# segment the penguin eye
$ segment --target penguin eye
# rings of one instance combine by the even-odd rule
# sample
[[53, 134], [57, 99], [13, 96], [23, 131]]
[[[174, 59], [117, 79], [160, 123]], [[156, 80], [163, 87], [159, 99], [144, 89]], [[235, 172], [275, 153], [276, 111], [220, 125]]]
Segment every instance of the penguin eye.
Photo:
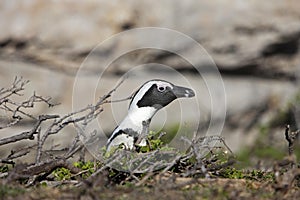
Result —
[[163, 86], [159, 86], [158, 89], [159, 92], [164, 92], [166, 89], [167, 88]]
[[124, 143], [122, 143], [117, 147], [120, 149], [125, 150], [126, 148], [126, 147]]

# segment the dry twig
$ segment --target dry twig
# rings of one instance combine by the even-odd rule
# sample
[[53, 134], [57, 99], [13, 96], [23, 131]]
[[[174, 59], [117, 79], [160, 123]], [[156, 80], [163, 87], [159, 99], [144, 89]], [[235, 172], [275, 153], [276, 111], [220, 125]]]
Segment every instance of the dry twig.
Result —
[[[0, 158], [1, 163], [14, 164], [15, 159], [25, 156], [35, 148], [35, 163], [24, 165], [17, 165], [8, 175], [8, 180], [11, 181], [27, 178], [29, 185], [42, 181], [58, 167], [65, 167], [75, 174], [73, 178], [85, 172], [72, 166], [69, 161], [77, 152], [81, 152], [80, 160], [84, 160], [84, 144], [80, 141], [80, 137], [86, 135], [86, 127], [103, 111], [102, 105], [106, 103], [119, 102], [110, 100], [111, 94], [122, 84], [124, 80], [118, 83], [113, 89], [103, 96], [94, 104], [64, 115], [63, 116], [42, 114], [35, 116], [29, 112], [28, 108], [32, 108], [38, 103], [42, 103], [51, 107], [56, 105], [50, 102], [51, 98], [43, 98], [35, 93], [29, 98], [19, 102], [12, 99], [16, 95], [22, 95], [20, 92], [28, 82], [22, 79], [16, 78], [10, 88], [6, 89], [0, 89], [0, 108], [11, 114], [11, 121], [0, 128], [8, 128], [15, 125], [26, 118], [34, 121], [33, 125], [30, 130], [24, 131], [16, 135], [0, 139], [0, 146], [5, 145], [13, 144], [20, 141], [29, 139], [33, 140], [36, 139], [34, 145], [28, 147], [21, 151], [14, 151], [5, 158]], [[132, 152], [121, 150], [112, 155], [104, 160], [99, 169], [94, 172], [89, 178], [78, 183], [78, 186], [93, 184], [99, 176], [105, 174], [107, 171], [115, 169], [116, 175], [109, 180], [115, 182], [122, 183], [128, 180], [133, 180], [138, 185], [142, 185], [149, 179], [157, 175], [161, 181], [170, 171], [175, 171], [179, 173], [169, 177], [173, 184], [179, 176], [190, 177], [196, 177], [198, 176], [209, 177], [208, 172], [216, 171], [233, 163], [229, 158], [226, 162], [216, 162], [217, 153], [213, 152], [221, 148], [215, 143], [218, 142], [225, 148], [224, 152], [228, 151], [233, 154], [222, 138], [218, 136], [214, 136], [198, 138], [196, 136], [191, 140], [184, 138], [182, 139], [192, 147], [186, 152], [182, 154], [175, 149], [158, 149], [145, 153]], [[53, 144], [50, 148], [45, 145], [51, 135], [55, 135], [61, 133], [67, 126], [72, 126], [77, 130], [77, 134], [67, 147], [62, 148], [57, 144]], [[208, 152], [209, 156], [203, 152]]]
[[[34, 108], [37, 103], [42, 103], [48, 105], [48, 107], [52, 107], [56, 105], [50, 102], [51, 98], [45, 98], [36, 94], [35, 91], [27, 100], [20, 92], [24, 90], [26, 85], [29, 81], [16, 77], [12, 84], [9, 88], [0, 88], [0, 109], [10, 114], [10, 121], [5, 124], [0, 126], [0, 129], [8, 128], [13, 126], [25, 119], [29, 119], [34, 121], [34, 123], [30, 130], [24, 131], [19, 134], [0, 139], [0, 146], [5, 145], [14, 144], [20, 141], [29, 139], [34, 140], [37, 134], [37, 139], [35, 144], [20, 151], [13, 151], [5, 158], [0, 158], [0, 163], [15, 164], [14, 160], [28, 154], [34, 148], [36, 148], [36, 156], [35, 163], [24, 165], [17, 165], [9, 174], [9, 181], [25, 178], [32, 179], [31, 184], [42, 177], [44, 178], [54, 170], [59, 167], [65, 167], [74, 172], [74, 168], [69, 164], [68, 160], [84, 148], [84, 144], [80, 140], [80, 130], [74, 138], [70, 145], [62, 150], [56, 149], [59, 145], [52, 145], [49, 150], [45, 145], [50, 137], [48, 136], [61, 133], [64, 128], [71, 125], [76, 128], [80, 127], [84, 127], [97, 118], [98, 116], [103, 110], [101, 106], [105, 103], [110, 103], [108, 99], [115, 90], [122, 84], [124, 80], [118, 83], [116, 87], [114, 88], [92, 105], [88, 105], [81, 109], [62, 116], [58, 115], [52, 115], [42, 114], [37, 116], [31, 115], [29, 108]], [[26, 99], [17, 101], [14, 97], [16, 96], [23, 97], [18, 99]], [[55, 152], [59, 152], [58, 155], [51, 155], [51, 152]], [[78, 126], [79, 123], [83, 126]], [[77, 169], [76, 173], [79, 173]]]
[[285, 133], [285, 137], [288, 142], [288, 150], [290, 157], [293, 153], [294, 149], [294, 144], [295, 140], [300, 132], [300, 130], [294, 131], [295, 132], [290, 132], [290, 125], [286, 125]]

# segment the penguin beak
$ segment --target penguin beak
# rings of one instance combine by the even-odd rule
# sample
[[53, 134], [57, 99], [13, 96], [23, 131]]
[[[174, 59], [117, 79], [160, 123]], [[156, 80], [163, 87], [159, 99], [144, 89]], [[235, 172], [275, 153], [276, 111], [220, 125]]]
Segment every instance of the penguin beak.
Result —
[[177, 98], [181, 98], [183, 97], [187, 98], [194, 97], [195, 95], [195, 94], [193, 90], [185, 87], [178, 86], [174, 86], [172, 90], [174, 94]]

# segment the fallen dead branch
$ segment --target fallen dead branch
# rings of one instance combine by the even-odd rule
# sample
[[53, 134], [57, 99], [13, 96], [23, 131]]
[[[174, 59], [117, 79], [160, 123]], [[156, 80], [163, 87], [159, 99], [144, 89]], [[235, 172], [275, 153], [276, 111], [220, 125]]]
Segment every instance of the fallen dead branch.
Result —
[[[101, 106], [106, 103], [113, 103], [109, 98], [114, 91], [118, 88], [123, 81], [92, 105], [88, 105], [81, 109], [62, 116], [56, 115], [41, 114], [36, 116], [29, 112], [29, 108], [32, 108], [38, 104], [44, 104], [50, 107], [56, 106], [51, 102], [51, 98], [45, 98], [35, 93], [25, 100], [17, 101], [13, 98], [16, 96], [22, 97], [22, 93], [28, 81], [16, 77], [11, 87], [0, 89], [0, 108], [6, 112], [10, 113], [10, 118], [6, 124], [1, 125], [1, 129], [8, 128], [15, 125], [25, 119], [29, 119], [33, 121], [33, 125], [31, 129], [9, 137], [0, 139], [0, 146], [12, 144], [25, 140], [33, 140], [34, 144], [20, 150], [12, 150], [10, 154], [0, 160], [2, 163], [15, 165], [15, 159], [26, 156], [30, 152], [35, 151], [35, 162], [30, 164], [18, 164], [6, 175], [9, 182], [22, 179], [28, 179], [27, 185], [31, 185], [45, 180], [55, 169], [63, 167], [75, 174], [84, 174], [82, 170], [78, 169], [70, 164], [69, 159], [73, 157], [77, 152], [84, 152], [84, 144], [79, 140], [80, 136], [84, 135], [85, 127], [96, 118], [103, 110]], [[218, 145], [212, 144], [218, 142], [223, 146], [224, 152], [228, 152], [232, 153], [222, 138], [218, 136], [209, 136], [211, 137], [193, 138], [191, 141], [185, 138], [183, 140], [189, 143], [191, 147], [187, 152], [181, 153], [174, 149], [158, 149], [145, 153], [140, 153], [121, 150], [103, 161], [89, 178], [84, 180], [79, 180], [78, 187], [89, 183], [93, 183], [98, 176], [108, 171], [114, 171], [115, 175], [111, 176], [110, 182], [119, 183], [133, 179], [136, 185], [141, 185], [148, 179], [157, 175], [162, 178], [171, 170], [175, 170], [181, 176], [187, 177], [198, 176], [209, 177], [209, 172], [231, 165], [232, 161], [219, 163], [214, 151], [219, 149]], [[68, 147], [60, 148], [60, 145], [53, 144], [50, 148], [45, 146], [51, 135], [55, 135], [61, 133], [67, 126], [72, 126], [77, 130], [77, 134]], [[81, 155], [81, 161], [85, 155]], [[131, 99], [129, 97], [124, 100]], [[142, 178], [140, 174], [144, 174]], [[71, 176], [75, 178], [79, 176]]]
[[[36, 105], [41, 104], [51, 107], [56, 105], [51, 102], [51, 98], [45, 98], [34, 93], [27, 99], [22, 93], [28, 82], [20, 78], [16, 78], [10, 87], [0, 89], [0, 111], [6, 111], [6, 120], [1, 119], [0, 129], [8, 129], [21, 123], [25, 120], [30, 120], [32, 126], [28, 129], [6, 138], [0, 137], [0, 147], [11, 148], [10, 152], [0, 156], [0, 177], [2, 186], [21, 183], [23, 187], [45, 184], [51, 187], [56, 187], [66, 185], [76, 187], [77, 194], [72, 189], [72, 194], [78, 198], [83, 194], [96, 199], [101, 192], [111, 192], [111, 187], [119, 194], [119, 185], [130, 185], [124, 190], [133, 190], [141, 188], [152, 189], [164, 192], [169, 191], [188, 190], [194, 193], [194, 188], [210, 189], [219, 184], [219, 188], [212, 189], [213, 194], [217, 191], [228, 191], [235, 198], [237, 194], [242, 196], [244, 187], [252, 187], [256, 190], [272, 192], [281, 199], [285, 198], [287, 192], [295, 189], [295, 185], [299, 185], [300, 171], [296, 164], [295, 149], [296, 140], [299, 131], [290, 132], [289, 125], [285, 130], [285, 137], [288, 143], [288, 158], [276, 164], [272, 172], [260, 172], [254, 176], [255, 170], [241, 177], [245, 178], [220, 178], [223, 171], [234, 169], [232, 166], [236, 161], [235, 157], [223, 138], [219, 136], [196, 137], [196, 134], [192, 139], [186, 138], [181, 139], [191, 147], [184, 153], [167, 146], [160, 146], [143, 153], [119, 149], [111, 155], [100, 160], [89, 161], [90, 167], [79, 167], [85, 164], [86, 147], [79, 138], [87, 134], [85, 127], [94, 120], [103, 111], [102, 105], [106, 103], [114, 103], [109, 98], [122, 82], [92, 105], [88, 105], [82, 109], [63, 115], [49, 115], [45, 113], [35, 115], [30, 112]], [[73, 127], [77, 132], [67, 146], [63, 146], [55, 141], [51, 146], [47, 145], [52, 135], [63, 134], [66, 127]], [[34, 154], [34, 163], [19, 163], [24, 158], [30, 154]], [[267, 181], [260, 178], [263, 173], [273, 176]], [[29, 144], [17, 146], [13, 145], [29, 140]], [[59, 179], [58, 172], [68, 173]], [[75, 155], [79, 162], [74, 162]], [[160, 132], [158, 139], [164, 134]], [[247, 175], [251, 179], [245, 179]], [[267, 190], [262, 190], [267, 186]], [[129, 97], [123, 100], [131, 99]]]
[[[0, 89], [0, 110], [5, 111], [7, 120], [2, 121], [0, 129], [7, 129], [18, 124], [23, 120], [29, 120], [33, 121], [33, 125], [30, 130], [24, 131], [15, 135], [0, 139], [0, 146], [14, 144], [24, 140], [30, 140], [34, 141], [34, 145], [17, 150], [12, 149], [10, 154], [0, 159], [0, 163], [15, 165], [15, 159], [23, 157], [35, 150], [35, 162], [30, 164], [20, 164], [15, 166], [14, 169], [9, 172], [7, 181], [12, 181], [24, 178], [38, 180], [50, 174], [55, 169], [59, 167], [64, 167], [77, 172], [71, 165], [68, 160], [85, 147], [80, 140], [80, 131], [76, 132], [78, 133], [68, 147], [64, 147], [62, 151], [56, 148], [60, 146], [54, 144], [50, 147], [45, 147], [50, 135], [62, 134], [62, 130], [68, 126], [72, 126], [78, 128], [77, 124], [84, 126], [88, 125], [92, 121], [96, 119], [97, 117], [103, 110], [101, 106], [109, 101], [108, 99], [111, 95], [123, 81], [92, 105], [88, 105], [81, 109], [62, 116], [56, 115], [41, 114], [36, 116], [30, 112], [29, 108], [33, 108], [38, 104], [44, 104], [50, 107], [56, 106], [51, 102], [51, 98], [45, 98], [36, 94], [35, 92], [28, 98], [14, 98], [17, 97], [23, 97], [22, 91], [24, 90], [29, 81], [16, 77], [10, 87]], [[50, 154], [56, 150], [60, 152], [58, 155]]]
[[298, 136], [300, 132], [300, 130], [294, 131], [295, 132], [290, 132], [290, 126], [288, 125], [286, 125], [285, 136], [286, 141], [287, 139], [288, 145], [288, 152], [290, 156], [293, 154], [294, 150], [294, 143]]

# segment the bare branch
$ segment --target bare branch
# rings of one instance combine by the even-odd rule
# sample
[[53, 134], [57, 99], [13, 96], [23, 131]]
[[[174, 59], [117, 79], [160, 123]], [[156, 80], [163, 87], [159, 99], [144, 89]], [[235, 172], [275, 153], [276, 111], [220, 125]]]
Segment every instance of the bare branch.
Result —
[[[97, 101], [78, 110], [62, 115], [32, 115], [29, 108], [34, 108], [37, 103], [47, 104], [49, 108], [55, 105], [50, 102], [52, 98], [46, 98], [39, 96], [34, 92], [32, 96], [18, 103], [11, 98], [15, 95], [23, 95], [19, 92], [23, 90], [27, 82], [17, 78], [9, 89], [0, 88], [0, 109], [9, 113], [11, 120], [0, 128], [8, 128], [18, 123], [24, 119], [34, 120], [34, 123], [30, 130], [24, 131], [19, 134], [5, 138], [0, 139], [0, 146], [24, 140], [37, 138], [33, 146], [25, 148], [21, 151], [13, 151], [5, 158], [1, 158], [0, 162], [5, 163], [14, 164], [14, 159], [22, 157], [26, 155], [34, 149], [35, 151], [35, 163], [27, 165], [17, 165], [8, 175], [8, 180], [17, 180], [25, 178], [28, 180], [26, 184], [30, 185], [43, 180], [58, 167], [64, 167], [71, 170], [74, 174], [73, 178], [87, 171], [75, 168], [68, 162], [78, 151], [83, 161], [85, 150], [84, 144], [80, 140], [81, 137], [86, 135], [87, 126], [96, 119], [103, 110], [102, 105], [106, 103], [113, 103], [131, 99], [132, 95], [124, 99], [116, 100], [112, 101], [110, 98], [113, 92], [123, 83], [125, 79], [121, 80], [115, 87]], [[93, 183], [99, 175], [113, 169], [121, 169], [116, 171], [117, 175], [110, 180], [120, 183], [130, 180], [136, 183], [136, 185], [142, 185], [150, 178], [158, 174], [161, 179], [173, 170], [180, 172], [180, 176], [188, 177], [201, 176], [208, 177], [208, 171], [215, 171], [232, 164], [231, 160], [224, 162], [216, 162], [216, 153], [221, 147], [215, 144], [216, 142], [232, 154], [224, 139], [218, 136], [213, 136], [198, 138], [195, 137], [191, 140], [183, 138], [191, 147], [187, 152], [181, 153], [174, 149], [158, 149], [145, 153], [130, 152], [119, 150], [109, 157], [104, 159], [99, 169], [88, 178], [76, 185], [81, 186], [87, 183]], [[63, 129], [70, 126], [76, 128], [77, 134], [68, 145], [62, 147], [58, 144], [52, 144], [50, 148], [47, 146], [50, 136], [63, 133]], [[179, 175], [174, 174], [170, 179], [174, 184]], [[203, 149], [209, 152], [208, 156], [202, 155]], [[148, 128], [148, 123], [143, 125]], [[147, 128], [143, 131], [148, 132]], [[161, 133], [159, 137], [165, 133]]]
[[60, 116], [56, 115], [41, 115], [38, 120], [35, 124], [33, 128], [29, 131], [23, 132], [17, 135], [6, 138], [0, 139], [0, 145], [2, 145], [15, 142], [22, 140], [27, 139], [33, 140], [34, 138], [34, 134], [36, 134], [39, 132], [37, 131], [43, 121], [50, 119], [56, 118]]
[[286, 125], [285, 134], [285, 138], [288, 142], [288, 152], [290, 156], [293, 155], [294, 147], [294, 142], [300, 132], [300, 130], [298, 130], [294, 132], [290, 132], [290, 125]]

